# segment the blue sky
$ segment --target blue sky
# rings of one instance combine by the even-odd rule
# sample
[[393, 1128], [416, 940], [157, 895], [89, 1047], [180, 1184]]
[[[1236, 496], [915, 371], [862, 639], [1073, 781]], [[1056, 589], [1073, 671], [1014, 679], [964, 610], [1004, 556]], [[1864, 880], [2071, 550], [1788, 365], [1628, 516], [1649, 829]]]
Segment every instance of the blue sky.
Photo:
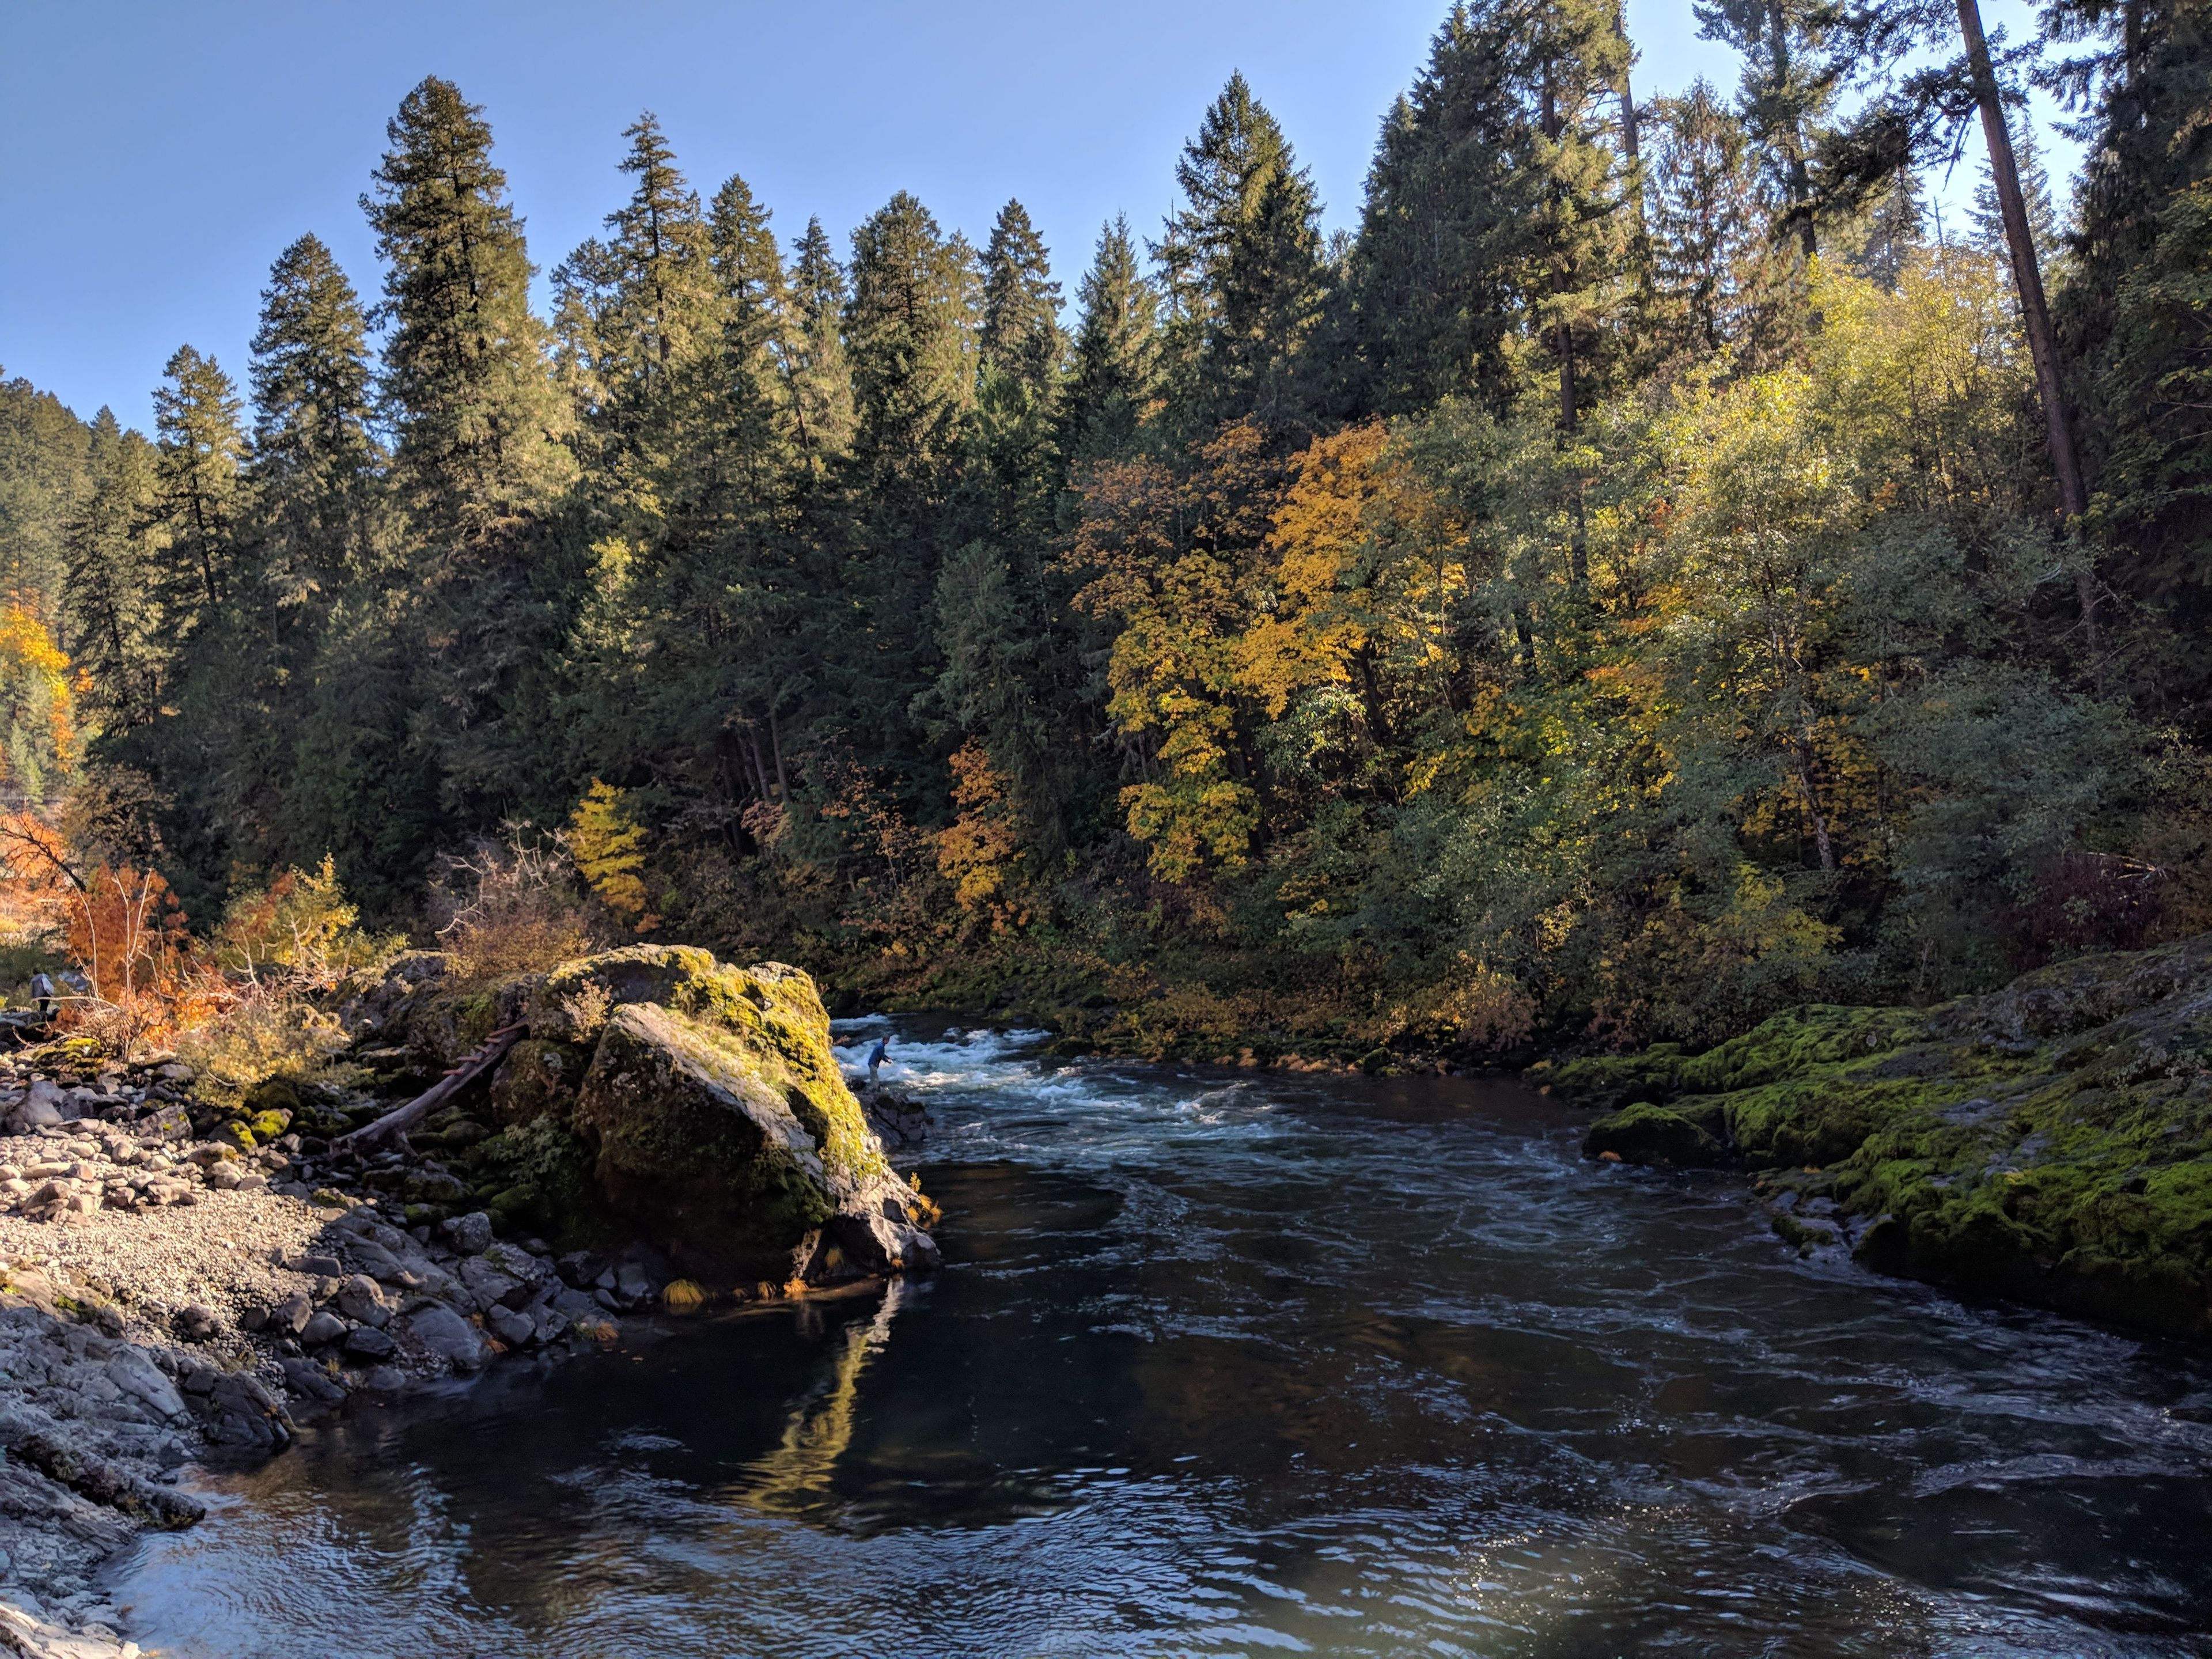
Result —
[[[485, 108], [538, 265], [550, 270], [622, 197], [620, 131], [645, 106], [659, 113], [693, 183], [707, 191], [734, 169], [750, 180], [787, 241], [817, 213], [836, 238], [902, 187], [980, 242], [1001, 202], [1018, 195], [1036, 220], [1071, 295], [1102, 220], [1122, 210], [1147, 234], [1172, 204], [1175, 154], [1229, 72], [1241, 67], [1314, 170], [1332, 226], [1352, 223], [1380, 117], [1416, 71], [1447, 0], [855, 0], [806, 7], [750, 0], [624, 0], [624, 4], [389, 0], [373, 7], [250, 0], [6, 0], [0, 18], [0, 368], [53, 391], [85, 416], [104, 403], [143, 427], [163, 361], [182, 342], [214, 353], [240, 380], [266, 267], [286, 241], [311, 228], [329, 242], [365, 295], [380, 280], [356, 201], [383, 146], [383, 125], [407, 88], [427, 72], [449, 76]], [[1628, 0], [1640, 95], [1678, 90], [1699, 73], [1732, 88], [1739, 70], [1731, 53], [1697, 40], [1688, 0]], [[1998, 0], [1985, 15], [2021, 27], [2026, 5]]]

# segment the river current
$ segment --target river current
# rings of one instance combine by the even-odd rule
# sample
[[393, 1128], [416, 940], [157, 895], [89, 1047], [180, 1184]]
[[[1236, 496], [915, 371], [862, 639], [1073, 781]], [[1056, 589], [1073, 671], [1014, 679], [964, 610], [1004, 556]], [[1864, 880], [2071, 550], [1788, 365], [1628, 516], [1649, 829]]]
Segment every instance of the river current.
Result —
[[[137, 1640], [175, 1659], [390, 1659], [1167, 1655], [1703, 1656], [2212, 1655], [2212, 1357], [2020, 1310], [1978, 1305], [1788, 1252], [1735, 1182], [1604, 1169], [1578, 1158], [1581, 1116], [1510, 1082], [1368, 1079], [1044, 1060], [1040, 1041], [901, 1021], [885, 1080], [925, 1098], [936, 1120], [920, 1174], [945, 1209], [943, 1273], [884, 1292], [651, 1326], [613, 1350], [550, 1364], [509, 1362], [470, 1388], [350, 1414], [258, 1470], [197, 1478], [213, 1513], [194, 1530], [148, 1540], [115, 1572]], [[884, 1022], [840, 1023], [854, 1069]]]

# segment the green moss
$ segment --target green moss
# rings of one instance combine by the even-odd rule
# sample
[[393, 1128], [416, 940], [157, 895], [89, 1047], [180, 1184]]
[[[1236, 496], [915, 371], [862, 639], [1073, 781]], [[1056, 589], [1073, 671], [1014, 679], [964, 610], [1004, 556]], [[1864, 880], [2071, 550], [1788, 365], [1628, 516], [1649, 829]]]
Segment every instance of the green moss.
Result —
[[1624, 1162], [1686, 1167], [1709, 1167], [1727, 1162], [1729, 1148], [1713, 1130], [1717, 1120], [1708, 1115], [1706, 1121], [1648, 1103], [1638, 1102], [1601, 1119], [1589, 1131], [1584, 1147], [1585, 1156], [1597, 1158], [1611, 1152]]
[[1635, 1161], [1681, 1161], [1682, 1131], [1666, 1117], [1696, 1122], [1753, 1169], [1820, 1168], [1844, 1213], [1863, 1225], [1859, 1254], [1875, 1267], [2161, 1330], [2212, 1335], [2212, 938], [2150, 951], [2085, 958], [2028, 975], [2003, 991], [1924, 1011], [1812, 1006], [1791, 1010], [1706, 1054], [1686, 1059], [1669, 1052], [1572, 1062], [1553, 1074], [1559, 1092], [1610, 1107], [1639, 1075], [1667, 1080], [1666, 1110], [1649, 1101], [1600, 1121], [1590, 1146]]

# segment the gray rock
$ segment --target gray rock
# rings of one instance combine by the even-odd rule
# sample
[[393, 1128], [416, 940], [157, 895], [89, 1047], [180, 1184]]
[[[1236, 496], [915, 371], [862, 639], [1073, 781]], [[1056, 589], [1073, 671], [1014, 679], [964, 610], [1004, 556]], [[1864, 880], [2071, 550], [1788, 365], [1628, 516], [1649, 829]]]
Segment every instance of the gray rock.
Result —
[[312, 1316], [300, 1333], [300, 1340], [305, 1345], [311, 1346], [322, 1345], [337, 1340], [346, 1334], [348, 1328], [344, 1321], [327, 1310], [319, 1310]]
[[472, 1256], [461, 1262], [459, 1276], [477, 1310], [483, 1311], [498, 1304], [515, 1308], [529, 1301], [532, 1286], [499, 1270], [484, 1256]]
[[389, 1321], [392, 1312], [376, 1282], [366, 1275], [357, 1274], [346, 1279], [338, 1288], [335, 1300], [339, 1311], [347, 1318], [361, 1324], [380, 1328]]
[[174, 1386], [141, 1350], [127, 1347], [108, 1359], [105, 1370], [106, 1376], [125, 1395], [136, 1397], [164, 1419], [173, 1419], [185, 1413], [185, 1401]]
[[486, 1325], [500, 1340], [514, 1348], [526, 1346], [537, 1340], [537, 1321], [504, 1306], [495, 1304], [486, 1316]]
[[322, 1405], [335, 1405], [346, 1398], [346, 1389], [321, 1366], [304, 1358], [290, 1357], [279, 1361], [289, 1387], [294, 1394]]
[[362, 1379], [362, 1385], [368, 1389], [381, 1393], [396, 1393], [404, 1387], [406, 1381], [405, 1374], [392, 1365], [378, 1365], [370, 1369]]
[[344, 1346], [347, 1354], [367, 1359], [383, 1359], [390, 1357], [395, 1350], [394, 1340], [383, 1330], [372, 1326], [363, 1324], [349, 1334]]
[[476, 1370], [484, 1361], [483, 1337], [473, 1327], [449, 1309], [434, 1305], [410, 1314], [402, 1321], [406, 1334], [428, 1352], [461, 1370]]
[[484, 1252], [493, 1242], [491, 1218], [484, 1212], [473, 1212], [447, 1220], [441, 1229], [458, 1251], [465, 1255], [478, 1255]]
[[184, 1334], [191, 1340], [204, 1340], [214, 1335], [218, 1327], [216, 1317], [210, 1310], [197, 1304], [184, 1308], [177, 1316], [178, 1325]]
[[9, 1128], [20, 1134], [40, 1127], [58, 1125], [76, 1115], [72, 1102], [50, 1080], [40, 1079], [31, 1082], [26, 1098], [11, 1111], [7, 1121]]
[[295, 1291], [276, 1304], [269, 1312], [269, 1328], [297, 1334], [302, 1331], [313, 1316], [314, 1310], [308, 1296], [304, 1291]]
[[319, 1253], [299, 1253], [290, 1257], [283, 1265], [294, 1271], [318, 1277], [342, 1279], [346, 1276], [346, 1269], [336, 1256]]

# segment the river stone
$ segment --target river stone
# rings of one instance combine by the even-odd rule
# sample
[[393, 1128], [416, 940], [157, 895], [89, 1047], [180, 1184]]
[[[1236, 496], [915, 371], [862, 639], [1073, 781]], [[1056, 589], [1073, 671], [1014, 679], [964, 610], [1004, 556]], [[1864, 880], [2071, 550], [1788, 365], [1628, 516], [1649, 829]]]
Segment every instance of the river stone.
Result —
[[391, 1310], [375, 1281], [364, 1274], [356, 1274], [346, 1279], [338, 1289], [335, 1299], [338, 1309], [348, 1319], [373, 1327], [381, 1328], [391, 1318]]
[[450, 1218], [442, 1224], [442, 1230], [457, 1251], [465, 1256], [475, 1256], [482, 1254], [492, 1243], [493, 1232], [490, 1217], [485, 1212], [478, 1211]]
[[743, 970], [685, 947], [637, 947], [577, 962], [550, 975], [529, 1005], [532, 1031], [554, 1039], [574, 1030], [574, 1010], [598, 998], [612, 1003], [572, 1115], [576, 1131], [594, 1155], [593, 1179], [610, 1207], [696, 1279], [723, 1285], [789, 1278], [794, 1257], [846, 1200], [889, 1167], [830, 1049], [828, 1019], [812, 981], [799, 970], [772, 963]]
[[470, 1257], [461, 1262], [459, 1277], [478, 1310], [484, 1310], [496, 1305], [519, 1306], [529, 1299], [531, 1285], [500, 1271], [483, 1257]]
[[303, 1330], [313, 1316], [313, 1304], [304, 1291], [295, 1291], [280, 1301], [269, 1312], [270, 1327], [281, 1328], [296, 1335]]
[[336, 1405], [346, 1398], [346, 1389], [320, 1365], [305, 1358], [294, 1356], [278, 1361], [289, 1389], [295, 1394], [322, 1405]]
[[1684, 1167], [1715, 1167], [1727, 1161], [1729, 1150], [1725, 1143], [1690, 1116], [1645, 1102], [1638, 1102], [1598, 1121], [1586, 1134], [1583, 1156], [1596, 1159], [1609, 1152], [1626, 1163]]
[[427, 1351], [462, 1370], [474, 1370], [483, 1364], [483, 1341], [479, 1333], [459, 1316], [443, 1307], [430, 1307], [406, 1316], [403, 1322], [407, 1334]]
[[348, 1327], [343, 1319], [325, 1310], [318, 1311], [312, 1316], [300, 1333], [300, 1340], [305, 1345], [312, 1346], [331, 1342], [345, 1334]]
[[125, 1348], [108, 1359], [105, 1368], [106, 1376], [125, 1394], [137, 1398], [165, 1419], [182, 1415], [185, 1403], [173, 1385], [139, 1348]]
[[383, 1330], [364, 1324], [349, 1333], [344, 1345], [345, 1352], [349, 1355], [366, 1359], [382, 1359], [391, 1356], [396, 1346], [392, 1338]]
[[486, 1327], [512, 1348], [525, 1346], [536, 1340], [536, 1321], [517, 1311], [495, 1304], [486, 1316]]

